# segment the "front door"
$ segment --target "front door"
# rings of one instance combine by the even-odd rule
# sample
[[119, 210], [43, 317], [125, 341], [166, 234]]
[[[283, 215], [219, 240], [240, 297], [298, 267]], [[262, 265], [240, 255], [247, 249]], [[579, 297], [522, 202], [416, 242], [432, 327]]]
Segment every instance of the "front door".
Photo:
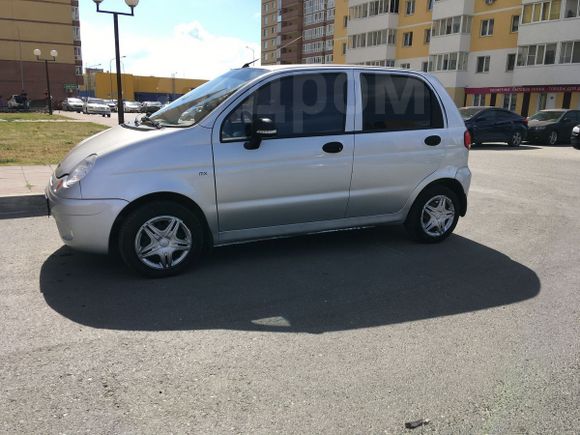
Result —
[[[219, 117], [214, 127], [213, 143], [218, 215], [220, 232], [252, 229], [343, 218], [346, 212], [352, 168], [354, 142], [352, 133], [347, 133], [347, 123], [352, 114], [347, 114], [348, 86], [351, 73], [337, 70], [323, 73], [294, 72], [271, 80], [242, 97]], [[263, 140], [257, 149], [246, 149], [244, 145], [249, 139], [252, 122], [258, 118], [270, 118], [277, 129], [276, 136]]]
[[358, 100], [362, 105], [357, 122], [356, 147], [348, 213], [349, 217], [381, 215], [396, 213], [404, 207], [419, 183], [438, 169], [445, 154], [450, 137], [447, 129], [445, 129], [441, 108], [437, 98], [428, 85], [419, 77], [402, 74], [384, 72], [360, 73], [358, 89], [360, 93]]

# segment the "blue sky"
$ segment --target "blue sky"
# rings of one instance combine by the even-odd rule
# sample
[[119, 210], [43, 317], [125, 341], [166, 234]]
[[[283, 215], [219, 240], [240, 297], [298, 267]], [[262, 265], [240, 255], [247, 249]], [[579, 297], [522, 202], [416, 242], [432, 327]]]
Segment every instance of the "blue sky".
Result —
[[[141, 0], [135, 10], [135, 17], [119, 17], [121, 54], [127, 56], [123, 60], [124, 72], [142, 75], [154, 75], [169, 76], [174, 72], [180, 77], [199, 78], [210, 78], [233, 67], [238, 67], [253, 56], [248, 46], [252, 47], [258, 57], [260, 46], [260, 0]], [[113, 19], [111, 15], [97, 13], [93, 0], [80, 0], [81, 35], [83, 47], [83, 59], [85, 67], [99, 64], [107, 71], [114, 54], [113, 31]], [[101, 4], [101, 9], [129, 11], [123, 0], [104, 0]]]

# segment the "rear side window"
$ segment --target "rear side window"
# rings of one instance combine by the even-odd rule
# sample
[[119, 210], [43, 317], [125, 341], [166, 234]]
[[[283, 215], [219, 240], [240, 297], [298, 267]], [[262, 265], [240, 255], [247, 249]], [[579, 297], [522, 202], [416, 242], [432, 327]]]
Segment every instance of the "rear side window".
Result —
[[363, 113], [363, 131], [367, 132], [378, 131], [399, 131], [443, 128], [443, 117], [440, 105], [432, 90], [420, 79], [408, 76], [389, 74], [361, 74], [361, 82]]
[[344, 133], [346, 117], [347, 77], [346, 73], [322, 73], [320, 74], [301, 74], [274, 80], [265, 85], [253, 93], [240, 104], [224, 121], [221, 132], [221, 141], [234, 141], [248, 138], [251, 130], [251, 123], [258, 118], [268, 118], [275, 122], [278, 133], [277, 138], [338, 134]]

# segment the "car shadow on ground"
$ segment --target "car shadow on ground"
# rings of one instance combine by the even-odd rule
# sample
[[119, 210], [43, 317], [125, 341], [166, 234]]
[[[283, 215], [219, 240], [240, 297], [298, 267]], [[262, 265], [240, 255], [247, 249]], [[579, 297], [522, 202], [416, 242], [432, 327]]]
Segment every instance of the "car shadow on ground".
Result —
[[393, 324], [476, 311], [515, 303], [535, 297], [540, 292], [540, 282], [536, 273], [499, 252], [457, 235], [438, 245], [423, 245], [408, 241], [402, 229], [386, 227], [330, 233], [232, 246], [215, 249], [209, 257], [186, 274], [162, 280], [148, 280], [137, 277], [112, 258], [79, 253], [62, 246], [43, 263], [40, 278], [40, 288], [49, 306], [62, 315], [77, 323], [93, 327], [120, 330], [175, 330], [220, 329], [319, 333]]
[[471, 150], [474, 151], [482, 150], [501, 151], [526, 151], [537, 150], [542, 149], [541, 146], [527, 144], [523, 144], [517, 147], [512, 147], [506, 144], [483, 144], [481, 145], [472, 145]]

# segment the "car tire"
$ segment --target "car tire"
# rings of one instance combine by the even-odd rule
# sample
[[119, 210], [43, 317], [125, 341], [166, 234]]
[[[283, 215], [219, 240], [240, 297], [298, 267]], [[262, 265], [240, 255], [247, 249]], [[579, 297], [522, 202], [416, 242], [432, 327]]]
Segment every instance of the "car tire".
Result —
[[522, 144], [523, 138], [522, 132], [519, 130], [514, 130], [507, 144], [511, 147], [518, 147]]
[[555, 145], [558, 143], [558, 139], [559, 139], [557, 131], [554, 130], [550, 132], [547, 139], [547, 144], [550, 145]]
[[413, 204], [405, 222], [405, 227], [410, 236], [415, 240], [424, 243], [435, 243], [443, 241], [452, 233], [456, 226], [459, 218], [460, 204], [458, 197], [451, 189], [441, 185], [434, 185], [426, 189], [418, 196]]
[[109, 118], [112, 116], [109, 114], [106, 116]]
[[204, 233], [202, 224], [196, 214], [180, 204], [169, 201], [158, 201], [142, 205], [130, 213], [122, 223], [119, 232], [118, 242], [119, 252], [123, 260], [130, 268], [144, 276], [151, 278], [163, 278], [181, 273], [194, 261], [200, 258], [204, 244]]

